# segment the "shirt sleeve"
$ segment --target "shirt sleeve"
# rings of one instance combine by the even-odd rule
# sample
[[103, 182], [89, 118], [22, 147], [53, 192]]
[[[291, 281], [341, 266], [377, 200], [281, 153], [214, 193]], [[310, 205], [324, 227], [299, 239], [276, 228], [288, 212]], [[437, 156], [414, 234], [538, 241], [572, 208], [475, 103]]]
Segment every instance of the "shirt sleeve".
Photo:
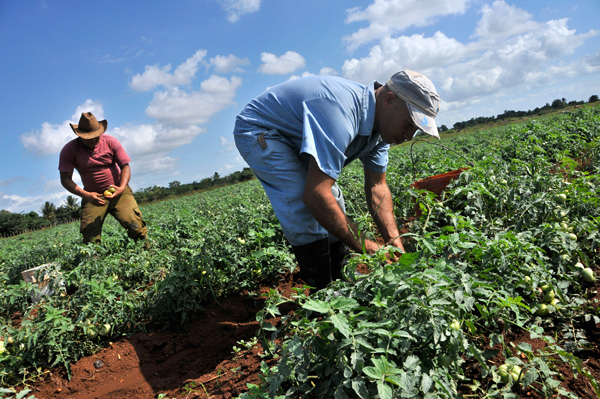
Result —
[[111, 144], [112, 149], [114, 154], [114, 160], [122, 170], [123, 166], [128, 164], [132, 161], [121, 144], [117, 139], [114, 139]]
[[372, 171], [379, 173], [384, 173], [387, 169], [389, 158], [388, 154], [390, 145], [382, 141], [368, 154], [369, 155], [360, 158], [361, 161], [366, 168]]
[[303, 138], [300, 152], [314, 157], [321, 171], [334, 179], [338, 178], [346, 159], [345, 152], [355, 134], [356, 122], [337, 102], [327, 98], [316, 98], [303, 102]]
[[59, 157], [59, 167], [58, 165], [59, 172], [73, 172], [75, 168], [73, 152], [72, 147], [72, 142], [65, 145], [61, 151]]

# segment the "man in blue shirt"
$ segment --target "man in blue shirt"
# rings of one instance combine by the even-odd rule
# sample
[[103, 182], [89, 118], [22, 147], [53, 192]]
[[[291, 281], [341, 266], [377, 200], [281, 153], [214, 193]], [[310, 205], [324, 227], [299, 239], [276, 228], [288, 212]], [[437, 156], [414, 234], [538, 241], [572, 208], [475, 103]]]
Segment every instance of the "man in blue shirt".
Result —
[[439, 109], [439, 97], [431, 81], [425, 76], [411, 70], [403, 70], [393, 75], [384, 86], [375, 81], [365, 85], [334, 76], [312, 76], [289, 81], [272, 87], [248, 103], [236, 119], [234, 136], [237, 148], [264, 187], [285, 235], [292, 247], [300, 267], [300, 276], [305, 283], [317, 289], [324, 288], [330, 281], [340, 278], [341, 269], [349, 248], [354, 251], [361, 252], [373, 253], [379, 249], [378, 243], [361, 236], [354, 222], [346, 215], [343, 196], [336, 182], [343, 167], [358, 158], [363, 164], [365, 191], [368, 207], [385, 242], [404, 251], [394, 214], [391, 193], [385, 179], [390, 144], [398, 144], [411, 139], [418, 129], [439, 139], [434, 119]]

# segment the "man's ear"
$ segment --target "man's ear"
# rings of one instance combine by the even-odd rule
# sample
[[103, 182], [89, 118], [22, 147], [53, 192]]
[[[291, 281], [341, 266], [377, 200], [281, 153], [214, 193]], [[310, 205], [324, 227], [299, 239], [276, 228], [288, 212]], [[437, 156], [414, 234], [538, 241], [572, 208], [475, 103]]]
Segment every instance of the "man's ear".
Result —
[[393, 104], [397, 98], [397, 97], [393, 92], [389, 91], [386, 93], [385, 94], [384, 99], [384, 103], [386, 106], [390, 106], [393, 105]]

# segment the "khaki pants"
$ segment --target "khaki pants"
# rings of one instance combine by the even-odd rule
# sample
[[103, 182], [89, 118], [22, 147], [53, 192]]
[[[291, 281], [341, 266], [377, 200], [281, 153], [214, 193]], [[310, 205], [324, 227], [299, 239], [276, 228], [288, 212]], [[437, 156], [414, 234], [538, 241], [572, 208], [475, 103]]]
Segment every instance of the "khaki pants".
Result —
[[147, 235], [146, 223], [144, 222], [131, 188], [127, 186], [124, 192], [118, 198], [112, 199], [105, 199], [106, 204], [102, 206], [96, 206], [82, 199], [82, 213], [80, 231], [83, 236], [83, 242], [86, 243], [90, 242], [99, 243], [101, 239], [101, 234], [104, 221], [107, 215], [111, 214], [127, 231], [128, 236], [133, 239], [145, 239]]

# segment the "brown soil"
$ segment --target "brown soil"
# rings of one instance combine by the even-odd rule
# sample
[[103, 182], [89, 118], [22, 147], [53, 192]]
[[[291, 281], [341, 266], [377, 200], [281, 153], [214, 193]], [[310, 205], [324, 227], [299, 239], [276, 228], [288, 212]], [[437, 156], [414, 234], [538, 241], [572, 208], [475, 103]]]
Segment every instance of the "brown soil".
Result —
[[[262, 307], [262, 301], [244, 295], [229, 297], [214, 305], [206, 308], [185, 330], [153, 333], [140, 333], [115, 342], [95, 355], [81, 359], [72, 366], [73, 377], [69, 382], [63, 371], [56, 371], [46, 374], [44, 379], [31, 386], [34, 395], [41, 399], [75, 398], [86, 399], [120, 399], [124, 398], [155, 399], [161, 394], [166, 398], [201, 398], [222, 399], [233, 398], [247, 390], [247, 383], [257, 383], [262, 359], [260, 345], [247, 349], [240, 341], [248, 342], [255, 336], [258, 326], [254, 316]], [[591, 343], [590, 348], [576, 354], [596, 379], [600, 382], [600, 369], [599, 326], [589, 323], [586, 327], [587, 338]], [[576, 378], [568, 367], [558, 366], [563, 379], [562, 386], [582, 398], [596, 398], [593, 389], [583, 377]], [[470, 392], [468, 385], [478, 380], [484, 388], [491, 380], [482, 380], [478, 362], [468, 360], [462, 367], [468, 380], [458, 388], [461, 393], [476, 397], [478, 393]], [[535, 350], [546, 345], [542, 340], [531, 340], [527, 334], [508, 332], [504, 335], [506, 342], [529, 342]], [[288, 274], [279, 283], [277, 288], [286, 296], [291, 295], [292, 287], [301, 287], [301, 283]], [[541, 394], [532, 389], [517, 391], [521, 398], [543, 398]], [[504, 360], [504, 356], [498, 355], [490, 361], [499, 366]], [[594, 296], [599, 299], [597, 290], [600, 285], [598, 280]], [[266, 292], [273, 286], [265, 286], [260, 291]], [[104, 364], [98, 368], [94, 365], [100, 362]], [[233, 346], [243, 349], [234, 352]]]

